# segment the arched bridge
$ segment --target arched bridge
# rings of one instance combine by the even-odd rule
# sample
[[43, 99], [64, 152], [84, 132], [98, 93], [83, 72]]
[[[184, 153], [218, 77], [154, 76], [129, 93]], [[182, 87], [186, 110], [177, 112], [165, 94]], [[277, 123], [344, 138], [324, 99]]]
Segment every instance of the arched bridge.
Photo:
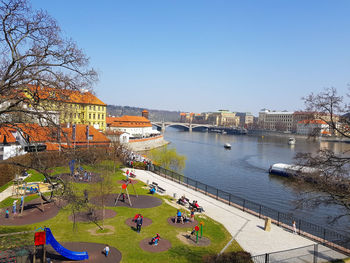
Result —
[[163, 133], [167, 127], [175, 126], [179, 127], [180, 126], [186, 128], [187, 128], [191, 133], [192, 129], [201, 127], [206, 128], [214, 127], [213, 125], [207, 124], [197, 124], [189, 123], [171, 122], [151, 122], [152, 125], [157, 127], [161, 128], [161, 129]]

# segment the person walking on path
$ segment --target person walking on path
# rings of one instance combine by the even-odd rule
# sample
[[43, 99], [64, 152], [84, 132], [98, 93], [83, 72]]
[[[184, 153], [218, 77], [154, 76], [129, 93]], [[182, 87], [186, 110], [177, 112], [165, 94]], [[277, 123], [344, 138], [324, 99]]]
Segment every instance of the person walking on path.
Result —
[[293, 229], [293, 234], [297, 234], [296, 222], [294, 219], [292, 223]]
[[5, 216], [5, 218], [9, 218], [9, 211], [10, 210], [6, 209]]
[[136, 220], [136, 229], [138, 233], [140, 233], [142, 224], [143, 224], [143, 218], [141, 214], [139, 214], [137, 219]]

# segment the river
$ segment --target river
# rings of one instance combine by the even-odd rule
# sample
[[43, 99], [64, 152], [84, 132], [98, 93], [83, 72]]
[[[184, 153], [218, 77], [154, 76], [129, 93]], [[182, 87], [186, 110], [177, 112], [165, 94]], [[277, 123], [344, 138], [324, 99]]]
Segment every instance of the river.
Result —
[[[264, 205], [282, 212], [292, 213], [297, 217], [305, 220], [340, 232], [347, 231], [350, 237], [349, 219], [343, 219], [333, 224], [329, 224], [329, 217], [340, 213], [342, 208], [334, 206], [321, 206], [313, 209], [309, 208], [297, 209], [294, 202], [298, 199], [298, 193], [291, 185], [289, 179], [273, 175], [269, 175], [268, 170], [273, 163], [293, 163], [296, 152], [315, 152], [322, 148], [329, 148], [336, 152], [340, 152], [350, 149], [350, 144], [329, 142], [314, 142], [303, 139], [297, 139], [295, 146], [288, 145], [288, 136], [284, 137], [236, 135], [229, 135], [201, 132], [186, 132], [168, 127], [164, 135], [166, 140], [171, 142], [170, 147], [175, 147], [177, 152], [187, 157], [184, 175], [251, 201]], [[225, 143], [231, 143], [232, 150], [227, 150], [223, 147]]]

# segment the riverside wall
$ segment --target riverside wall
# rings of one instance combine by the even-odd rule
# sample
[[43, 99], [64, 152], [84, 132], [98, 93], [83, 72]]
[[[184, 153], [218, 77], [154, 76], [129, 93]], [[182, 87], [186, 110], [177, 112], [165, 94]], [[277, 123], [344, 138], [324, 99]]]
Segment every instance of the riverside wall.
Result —
[[161, 135], [156, 137], [137, 139], [129, 140], [129, 145], [130, 149], [137, 152], [140, 151], [147, 151], [152, 149], [155, 148], [161, 147], [168, 144], [169, 142], [165, 140], [164, 139], [163, 135]]

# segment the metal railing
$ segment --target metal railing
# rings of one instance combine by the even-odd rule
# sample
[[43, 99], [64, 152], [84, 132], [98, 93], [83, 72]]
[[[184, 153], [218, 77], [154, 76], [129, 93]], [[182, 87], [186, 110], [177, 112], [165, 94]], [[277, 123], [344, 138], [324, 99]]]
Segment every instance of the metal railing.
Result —
[[263, 205], [250, 201], [214, 187], [169, 170], [168, 170], [156, 165], [152, 165], [151, 169], [157, 174], [192, 189], [200, 192], [213, 198], [221, 201], [231, 206], [233, 206], [260, 218], [271, 218], [272, 223], [289, 230], [293, 232], [292, 222], [296, 220], [297, 229], [297, 233], [333, 249], [350, 256], [350, 237], [306, 221], [293, 216], [293, 214], [281, 212]]
[[290, 262], [303, 263], [307, 262], [318, 263], [324, 263], [329, 262], [340, 259], [339, 255], [335, 255], [334, 251], [329, 248], [315, 244], [311, 245], [292, 249], [264, 254], [251, 257], [254, 263], [286, 263]]

